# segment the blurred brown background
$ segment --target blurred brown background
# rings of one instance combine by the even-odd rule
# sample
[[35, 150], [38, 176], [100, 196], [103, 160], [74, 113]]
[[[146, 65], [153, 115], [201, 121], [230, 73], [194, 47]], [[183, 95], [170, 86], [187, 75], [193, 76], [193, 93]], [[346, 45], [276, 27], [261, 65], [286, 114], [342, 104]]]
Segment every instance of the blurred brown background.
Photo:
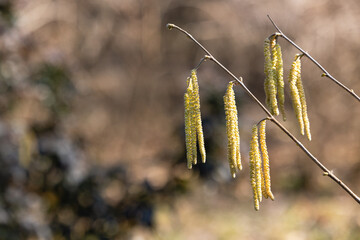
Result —
[[[255, 1], [246, 0], [214, 1], [106, 0], [101, 1], [43, 0], [1, 0], [0, 5], [0, 143], [1, 176], [2, 182], [0, 204], [0, 239], [295, 239], [360, 239], [360, 218], [358, 204], [330, 179], [322, 176], [322, 172], [274, 125], [269, 124], [267, 131], [273, 189], [276, 201], [263, 201], [259, 212], [254, 212], [248, 170], [248, 154], [251, 126], [266, 115], [240, 88], [236, 89], [244, 169], [235, 180], [231, 179], [226, 156], [226, 140], [223, 103], [222, 99], [229, 77], [212, 62], [205, 62], [198, 71], [204, 132], [208, 157], [205, 165], [201, 164], [191, 171], [186, 169], [183, 117], [183, 96], [186, 86], [186, 78], [205, 53], [178, 31], [168, 31], [165, 26], [169, 21], [187, 30], [210, 50], [213, 55], [238, 76], [242, 76], [249, 89], [263, 102], [263, 40], [275, 31], [267, 17], [268, 13], [285, 33], [314, 57], [335, 77], [360, 94], [360, 53], [360, 3], [356, 1]], [[309, 142], [299, 134], [287, 89], [286, 104], [288, 120], [284, 124], [322, 162], [347, 184], [355, 193], [360, 194], [360, 109], [357, 101], [329, 80], [308, 60], [304, 58], [302, 76], [306, 93], [313, 140]], [[284, 76], [288, 75], [291, 62], [297, 50], [280, 38], [284, 60]]]

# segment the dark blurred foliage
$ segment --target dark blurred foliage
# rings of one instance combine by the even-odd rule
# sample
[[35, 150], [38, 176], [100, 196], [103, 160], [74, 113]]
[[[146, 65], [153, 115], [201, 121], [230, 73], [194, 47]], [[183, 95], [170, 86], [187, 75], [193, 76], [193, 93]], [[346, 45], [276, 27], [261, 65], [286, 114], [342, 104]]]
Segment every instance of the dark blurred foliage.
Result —
[[[275, 31], [265, 16], [269, 13], [286, 33], [314, 56], [340, 80], [359, 92], [359, 46], [360, 29], [358, 25], [360, 6], [355, 0], [344, 3], [330, 0], [314, 2], [308, 1], [214, 1], [106, 0], [102, 1], [42, 0], [0, 0], [0, 239], [287, 239], [357, 239], [360, 234], [360, 218], [355, 214], [357, 207], [342, 190], [326, 178], [285, 135], [269, 123], [267, 132], [275, 202], [266, 202], [258, 215], [253, 212], [247, 157], [251, 126], [265, 116], [240, 88], [236, 89], [244, 170], [235, 180], [231, 179], [227, 162], [223, 95], [229, 78], [211, 62], [204, 63], [198, 71], [201, 97], [201, 107], [208, 163], [196, 165], [192, 171], [186, 170], [184, 146], [183, 99], [186, 77], [203, 56], [203, 52], [183, 35], [165, 28], [166, 23], [172, 22], [188, 30], [200, 41], [227, 67], [243, 78], [250, 90], [263, 102], [263, 40]], [[303, 76], [308, 102], [313, 139], [311, 143], [299, 137], [313, 153], [355, 190], [360, 183], [360, 160], [359, 109], [356, 102], [336, 86], [320, 76], [319, 70], [304, 60]], [[286, 67], [297, 51], [280, 39]], [[298, 137], [291, 104], [287, 99], [288, 122], [283, 123]]]

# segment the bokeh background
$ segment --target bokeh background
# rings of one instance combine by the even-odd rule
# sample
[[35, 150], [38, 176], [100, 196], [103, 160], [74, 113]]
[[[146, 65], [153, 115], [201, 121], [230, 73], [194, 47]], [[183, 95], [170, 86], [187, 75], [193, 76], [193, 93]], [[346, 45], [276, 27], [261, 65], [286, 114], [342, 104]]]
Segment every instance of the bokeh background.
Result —
[[[203, 52], [183, 35], [176, 31], [168, 31], [164, 25], [169, 22], [179, 25], [190, 32], [210, 50], [221, 62], [238, 76], [242, 76], [249, 89], [263, 102], [263, 40], [276, 31], [265, 15], [270, 14], [284, 32], [312, 55], [337, 78], [360, 94], [360, 2], [355, 0], [341, 1], [326, 0], [278, 1], [231, 0], [227, 1], [133, 0], [0, 0], [0, 239], [137, 239], [349, 239], [360, 239], [360, 222], [359, 205], [315, 166], [276, 126], [269, 124], [267, 131], [273, 189], [275, 201], [264, 200], [258, 213], [254, 211], [248, 169], [248, 155], [251, 126], [266, 115], [240, 88], [236, 89], [244, 170], [235, 179], [231, 179], [226, 154], [226, 140], [223, 103], [222, 99], [229, 77], [212, 62], [205, 62], [198, 71], [203, 122], [207, 153], [207, 164], [200, 164], [190, 171], [186, 169], [183, 114], [183, 98], [187, 77], [203, 56]], [[288, 121], [284, 123], [320, 161], [335, 172], [355, 193], [360, 194], [360, 109], [357, 101], [329, 80], [308, 60], [303, 59], [303, 75], [313, 138], [311, 142], [299, 134], [287, 88], [286, 92]], [[286, 77], [296, 50], [281, 38]]]

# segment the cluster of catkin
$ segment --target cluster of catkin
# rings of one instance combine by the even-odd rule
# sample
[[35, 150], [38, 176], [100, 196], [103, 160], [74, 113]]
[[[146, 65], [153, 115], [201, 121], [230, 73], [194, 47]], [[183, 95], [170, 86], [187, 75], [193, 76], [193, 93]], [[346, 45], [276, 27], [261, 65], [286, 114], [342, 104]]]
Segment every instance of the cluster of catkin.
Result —
[[[263, 196], [270, 199], [274, 200], [274, 196], [271, 191], [270, 172], [269, 159], [266, 142], [266, 135], [265, 131], [266, 127], [266, 120], [260, 121], [259, 132], [258, 134], [258, 126], [254, 125], [252, 128], [252, 138], [250, 144], [250, 150], [249, 154], [250, 162], [250, 177], [251, 185], [253, 190], [254, 202], [254, 206], [255, 210], [259, 211], [259, 205], [262, 200]], [[260, 150], [259, 147], [259, 141], [260, 143]], [[261, 148], [261, 154], [259, 153]]]
[[[266, 103], [272, 115], [277, 115], [281, 112], [284, 122], [286, 119], [284, 105], [285, 101], [283, 71], [283, 63], [281, 50], [280, 46], [277, 42], [277, 35], [275, 34], [264, 40], [264, 55], [265, 59], [264, 70], [266, 77], [264, 82], [264, 86], [266, 97]], [[292, 104], [300, 127], [300, 131], [303, 136], [306, 131], [307, 138], [311, 141], [310, 125], [307, 112], [307, 108], [304, 90], [301, 79], [301, 55], [297, 53], [291, 67], [289, 78], [289, 82]]]
[[306, 132], [307, 138], [311, 141], [310, 125], [307, 112], [307, 107], [304, 89], [302, 84], [301, 77], [301, 55], [297, 54], [292, 65], [290, 70], [289, 81], [290, 88], [293, 106], [299, 125], [301, 134], [304, 135], [304, 132]]
[[200, 106], [199, 87], [196, 72], [196, 70], [192, 70], [191, 75], [187, 80], [187, 89], [184, 95], [185, 115], [185, 135], [186, 143], [187, 161], [187, 165], [190, 170], [193, 165], [197, 164], [197, 141], [203, 164], [206, 160], [206, 155], [205, 151], [203, 131], [201, 117]]
[[285, 99], [284, 91], [283, 68], [283, 63], [281, 49], [280, 45], [276, 41], [276, 37], [270, 38], [265, 39], [264, 44], [264, 52], [265, 62], [264, 71], [266, 75], [264, 84], [264, 88], [266, 96], [266, 103], [270, 110], [271, 114], [278, 116], [280, 111], [282, 115], [285, 122], [286, 118], [284, 105]]
[[236, 176], [236, 172], [243, 169], [242, 168], [240, 150], [240, 140], [238, 124], [238, 114], [236, 106], [235, 98], [235, 94], [233, 88], [234, 82], [229, 82], [226, 92], [223, 98], [224, 99], [224, 103], [226, 119], [226, 124], [228, 143], [228, 158], [231, 174], [234, 179]]

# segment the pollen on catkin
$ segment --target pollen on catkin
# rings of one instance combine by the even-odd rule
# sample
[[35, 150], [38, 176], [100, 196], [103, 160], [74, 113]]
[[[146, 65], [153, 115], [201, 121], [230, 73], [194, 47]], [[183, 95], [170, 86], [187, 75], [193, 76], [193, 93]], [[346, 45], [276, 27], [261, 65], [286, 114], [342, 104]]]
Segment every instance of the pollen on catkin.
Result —
[[259, 127], [260, 145], [262, 156], [264, 173], [265, 185], [265, 194], [266, 192], [265, 198], [270, 197], [270, 199], [274, 200], [274, 196], [272, 192], [271, 191], [270, 170], [269, 158], [267, 149], [266, 140], [266, 120], [262, 120]]
[[240, 140], [238, 124], [237, 107], [236, 109], [235, 94], [233, 88], [234, 83], [230, 81], [225, 94], [223, 98], [224, 100], [224, 104], [226, 119], [226, 123], [228, 143], [228, 159], [231, 173], [232, 177], [236, 178], [236, 172], [242, 169], [240, 151]]
[[[307, 106], [306, 101], [305, 94], [300, 74], [298, 74], [296, 85], [297, 86], [300, 98], [301, 105], [302, 111], [302, 117], [306, 134], [309, 141], [311, 141], [310, 125], [307, 112]], [[301, 63], [300, 61], [300, 67], [299, 67], [301, 70]]]
[[196, 70], [193, 70], [190, 78], [187, 78], [187, 90], [184, 96], [185, 116], [185, 139], [186, 145], [187, 165], [190, 170], [193, 164], [197, 164], [197, 137], [200, 153], [202, 157], [202, 161], [205, 162], [206, 154], [205, 156], [205, 151], [201, 118], [200, 107], [199, 92], [199, 88], [196, 75]]
[[272, 56], [271, 58], [271, 53], [273, 49], [274, 45], [274, 39], [271, 40], [271, 43], [269, 38], [266, 38], [264, 42], [264, 59], [265, 57], [264, 71], [266, 76], [264, 84], [264, 88], [266, 96], [266, 103], [270, 110], [271, 114], [275, 115], [279, 115], [279, 110], [278, 110], [276, 94], [277, 94], [277, 90], [274, 67], [274, 62]]
[[275, 60], [276, 58], [275, 67], [275, 77], [277, 85], [278, 104], [279, 104], [280, 111], [282, 115], [284, 122], [286, 119], [284, 103], [285, 105], [284, 83], [283, 76], [283, 61], [282, 57], [281, 48], [279, 44], [278, 43], [275, 45], [274, 58]]
[[264, 71], [265, 75], [264, 88], [266, 99], [266, 104], [269, 108], [271, 112], [270, 96], [269, 87], [269, 78], [268, 76], [272, 74], [272, 63], [271, 58], [270, 43], [270, 39], [268, 38], [266, 38], [264, 42]]
[[184, 95], [185, 119], [185, 138], [186, 148], [187, 162], [187, 166], [190, 170], [192, 168], [193, 160], [192, 140], [192, 130], [191, 126], [192, 122], [191, 119], [192, 115], [190, 105], [189, 86], [187, 91]]
[[[261, 195], [261, 173], [259, 178], [257, 176], [259, 170], [260, 172], [260, 168], [258, 167], [259, 157], [258, 136], [258, 130], [256, 125], [255, 124], [252, 128], [252, 138], [250, 144], [249, 159], [250, 157], [250, 177], [251, 185], [253, 190], [254, 206], [255, 210], [259, 211], [259, 205], [261, 197], [259, 195], [259, 191]], [[259, 181], [260, 179], [260, 187], [259, 185]]]
[[304, 122], [303, 118], [302, 107], [299, 90], [297, 84], [298, 79], [301, 75], [301, 65], [300, 56], [301, 55], [297, 54], [291, 67], [289, 77], [289, 84], [291, 93], [291, 97], [293, 106], [295, 113], [297, 119], [299, 124], [301, 134], [304, 135]]
[[202, 158], [202, 162], [205, 163], [206, 161], [206, 155], [204, 141], [203, 131], [201, 117], [200, 105], [199, 88], [196, 72], [196, 70], [192, 70], [191, 75], [191, 79], [193, 80], [194, 96], [195, 105], [196, 123], [196, 131], [197, 133], [199, 150]]

